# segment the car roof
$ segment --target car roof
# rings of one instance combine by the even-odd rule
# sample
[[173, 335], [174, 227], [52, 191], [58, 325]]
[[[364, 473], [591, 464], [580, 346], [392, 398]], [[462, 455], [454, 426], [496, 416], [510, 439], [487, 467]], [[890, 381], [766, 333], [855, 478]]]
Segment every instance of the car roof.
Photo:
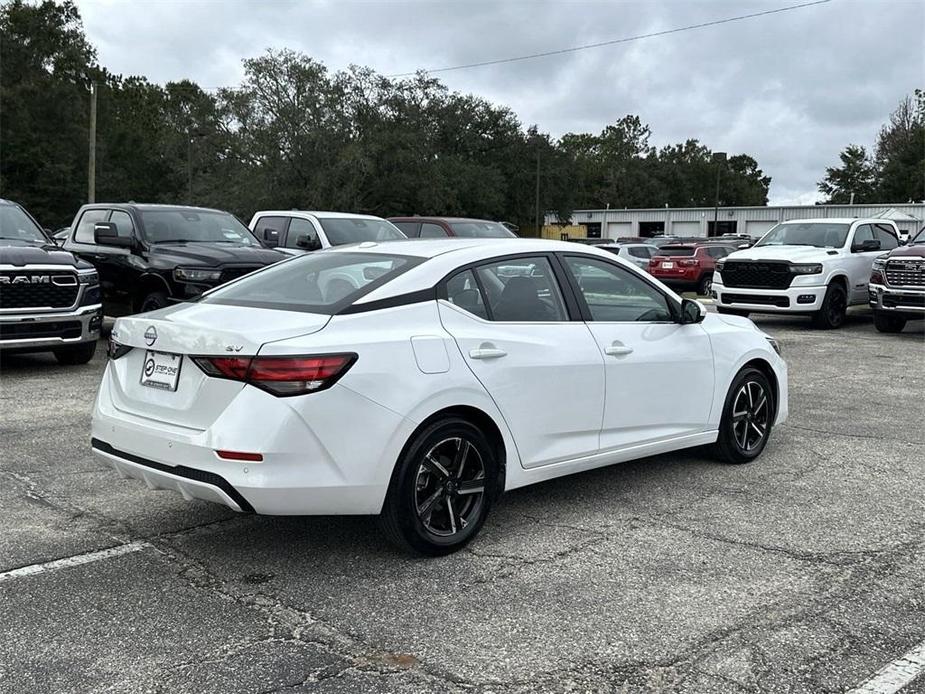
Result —
[[96, 202], [86, 204], [82, 207], [88, 209], [97, 209], [101, 208], [110, 209], [120, 209], [133, 208], [142, 211], [151, 211], [156, 210], [175, 211], [210, 212], [214, 213], [231, 214], [227, 210], [223, 210], [215, 208], [170, 204], [123, 202]]
[[858, 222], [869, 223], [893, 223], [892, 220], [881, 218], [847, 217], [832, 217], [828, 218], [796, 219], [785, 220], [780, 223], [796, 223], [811, 224], [840, 223], [849, 224]]
[[290, 209], [288, 210], [262, 210], [255, 212], [254, 216], [261, 215], [294, 216], [292, 215], [308, 215], [320, 218], [326, 218], [330, 219], [334, 218], [353, 219], [373, 219], [380, 220], [384, 218], [373, 215], [350, 213], [334, 211], [324, 211], [306, 210]]
[[494, 220], [479, 218], [436, 216], [415, 216], [394, 216], [387, 218], [391, 221], [416, 222], [440, 221], [449, 223], [458, 222], [467, 222], [494, 223], [501, 224]]

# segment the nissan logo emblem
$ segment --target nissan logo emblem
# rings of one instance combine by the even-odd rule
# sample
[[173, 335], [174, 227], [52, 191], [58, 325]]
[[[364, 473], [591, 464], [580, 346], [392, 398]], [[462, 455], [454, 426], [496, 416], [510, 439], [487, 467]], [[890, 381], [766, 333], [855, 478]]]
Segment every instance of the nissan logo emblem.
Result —
[[157, 339], [157, 332], [154, 326], [149, 326], [146, 330], [144, 334], [144, 338], [148, 346], [152, 346]]

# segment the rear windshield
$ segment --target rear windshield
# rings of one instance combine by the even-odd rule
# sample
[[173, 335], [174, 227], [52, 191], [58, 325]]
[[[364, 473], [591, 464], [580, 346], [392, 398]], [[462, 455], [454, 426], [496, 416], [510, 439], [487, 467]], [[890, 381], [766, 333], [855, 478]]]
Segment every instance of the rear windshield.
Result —
[[152, 244], [169, 243], [190, 243], [190, 242], [231, 244], [241, 246], [260, 246], [259, 242], [244, 225], [231, 214], [219, 211], [164, 209], [141, 210], [141, 215], [145, 238]]
[[407, 236], [393, 224], [384, 219], [344, 218], [319, 218], [320, 223], [330, 243], [335, 246], [371, 241], [373, 242], [403, 239]]
[[201, 303], [242, 306], [327, 314], [332, 315], [349, 306], [360, 297], [391, 280], [425, 259], [414, 257], [383, 254], [326, 252], [320, 251], [277, 264], [204, 295], [201, 299]]
[[693, 256], [696, 250], [694, 247], [680, 246], [663, 246], [658, 250], [658, 255], [665, 256]]
[[460, 237], [497, 238], [512, 238], [517, 236], [500, 223], [488, 221], [464, 221], [462, 222], [453, 222], [450, 224], [456, 236]]

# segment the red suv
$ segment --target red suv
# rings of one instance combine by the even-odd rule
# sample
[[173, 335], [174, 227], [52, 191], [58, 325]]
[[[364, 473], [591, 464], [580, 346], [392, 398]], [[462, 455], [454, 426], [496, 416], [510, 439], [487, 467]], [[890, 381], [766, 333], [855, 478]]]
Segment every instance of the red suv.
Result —
[[709, 295], [711, 291], [713, 274], [717, 260], [723, 258], [736, 250], [736, 246], [704, 242], [665, 244], [649, 261], [648, 272], [669, 286], [684, 291], [696, 290], [698, 295]]

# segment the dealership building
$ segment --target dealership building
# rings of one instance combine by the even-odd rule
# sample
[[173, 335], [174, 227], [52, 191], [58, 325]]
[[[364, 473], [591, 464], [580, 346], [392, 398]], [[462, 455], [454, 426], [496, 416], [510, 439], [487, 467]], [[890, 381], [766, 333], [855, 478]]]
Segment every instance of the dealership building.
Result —
[[596, 238], [649, 237], [659, 235], [692, 236], [706, 237], [729, 233], [744, 234], [757, 238], [782, 221], [801, 219], [873, 217], [894, 220], [902, 234], [919, 231], [925, 223], [925, 202], [900, 204], [856, 205], [771, 206], [672, 208], [576, 210], [568, 221], [559, 220], [555, 215], [547, 215], [543, 235], [552, 238]]

